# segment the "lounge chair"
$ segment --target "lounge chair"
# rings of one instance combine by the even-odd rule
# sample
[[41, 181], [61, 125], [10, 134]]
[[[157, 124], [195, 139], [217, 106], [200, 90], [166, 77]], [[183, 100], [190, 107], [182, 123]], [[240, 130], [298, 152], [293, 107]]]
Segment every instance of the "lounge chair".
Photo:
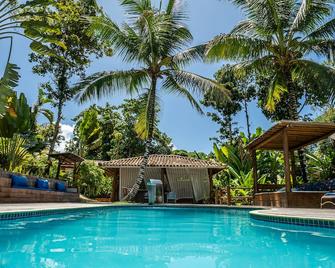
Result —
[[321, 197], [321, 208], [335, 208], [335, 192], [329, 192], [327, 193]]
[[168, 194], [167, 192], [166, 198], [166, 202], [169, 203], [169, 201], [173, 201], [171, 202], [176, 203], [177, 199], [176, 193], [174, 192], [169, 192]]

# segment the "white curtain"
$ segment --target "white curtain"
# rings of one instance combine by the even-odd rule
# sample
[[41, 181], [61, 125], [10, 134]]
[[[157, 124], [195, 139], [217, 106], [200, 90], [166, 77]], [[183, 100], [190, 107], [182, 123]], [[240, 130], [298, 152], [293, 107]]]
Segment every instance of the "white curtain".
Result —
[[186, 199], [190, 198], [193, 199], [193, 194], [191, 178], [189, 176], [186, 169], [169, 169], [168, 167], [167, 172], [168, 179], [171, 189], [171, 191], [176, 193], [177, 199], [182, 199], [186, 198]]
[[189, 169], [188, 171], [191, 179], [194, 195], [195, 200], [197, 201], [209, 199], [210, 195], [210, 190], [209, 177], [207, 169]]
[[[123, 189], [128, 188], [129, 190], [133, 186], [135, 182], [139, 172], [139, 168], [121, 168], [120, 171], [120, 178], [119, 195], [121, 200], [124, 196], [123, 191]], [[161, 169], [159, 168], [147, 168], [145, 172], [145, 179], [161, 179]]]
[[167, 173], [169, 182], [171, 189], [171, 191], [176, 193], [178, 199], [184, 199], [182, 198], [190, 199], [194, 198], [197, 202], [201, 200], [208, 199], [210, 195], [210, 191], [209, 178], [207, 169], [182, 169], [167, 169]]

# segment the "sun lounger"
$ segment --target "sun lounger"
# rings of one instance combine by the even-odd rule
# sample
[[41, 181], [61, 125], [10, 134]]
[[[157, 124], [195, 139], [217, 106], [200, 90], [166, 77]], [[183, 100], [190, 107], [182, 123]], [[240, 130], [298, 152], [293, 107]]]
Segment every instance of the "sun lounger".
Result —
[[322, 196], [321, 201], [321, 208], [335, 208], [335, 192], [329, 192]]

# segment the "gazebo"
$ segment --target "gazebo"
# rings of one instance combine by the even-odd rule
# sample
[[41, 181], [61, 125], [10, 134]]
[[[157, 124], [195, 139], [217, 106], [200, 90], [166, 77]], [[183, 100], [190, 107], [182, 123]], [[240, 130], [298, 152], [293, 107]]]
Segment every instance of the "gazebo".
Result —
[[[254, 189], [254, 204], [262, 206], [285, 207], [320, 207], [320, 202], [322, 195], [326, 192], [309, 191], [311, 192], [301, 191], [292, 191], [292, 182], [296, 183], [295, 171], [295, 161], [294, 152], [307, 146], [327, 138], [335, 133], [335, 124], [331, 123], [308, 122], [288, 121], [281, 121], [272, 127], [262, 135], [246, 146], [251, 153], [253, 165]], [[263, 185], [258, 184], [256, 150], [272, 150], [283, 151], [284, 157], [285, 185]], [[286, 191], [270, 192], [276, 190], [284, 186]]]
[[60, 171], [61, 169], [65, 170], [66, 169], [72, 169], [73, 171], [73, 177], [75, 177], [79, 166], [85, 159], [73, 153], [68, 152], [65, 152], [61, 153], [56, 153], [50, 154], [50, 157], [55, 159], [58, 160], [58, 164], [57, 168], [56, 179], [59, 179]]
[[[212, 177], [226, 167], [214, 161], [196, 159], [175, 155], [150, 155], [145, 174], [145, 179], [160, 179], [163, 183], [165, 192], [175, 192], [177, 200], [190, 200], [198, 202], [202, 200], [212, 199], [213, 185]], [[143, 157], [132, 157], [134, 158], [121, 159], [109, 161], [102, 161], [97, 163], [106, 170], [108, 174], [114, 178], [113, 183], [113, 189], [112, 200], [115, 201], [121, 200], [135, 183]], [[146, 189], [140, 189], [139, 196], [143, 195]]]

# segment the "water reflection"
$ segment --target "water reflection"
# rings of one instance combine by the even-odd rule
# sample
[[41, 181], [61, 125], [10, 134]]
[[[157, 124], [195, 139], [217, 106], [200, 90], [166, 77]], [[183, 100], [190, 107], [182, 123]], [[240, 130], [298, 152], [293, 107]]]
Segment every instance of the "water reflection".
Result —
[[153, 210], [143, 209], [115, 209], [107, 210], [46, 218], [27, 219], [0, 226], [0, 267], [135, 267], [207, 267], [269, 267], [272, 263], [276, 267], [331, 267], [335, 260], [333, 250], [335, 231], [310, 230], [304, 227], [292, 228], [282, 225], [272, 225], [268, 223], [254, 222], [249, 219], [247, 212], [183, 209], [179, 210], [171, 209], [157, 209]]

